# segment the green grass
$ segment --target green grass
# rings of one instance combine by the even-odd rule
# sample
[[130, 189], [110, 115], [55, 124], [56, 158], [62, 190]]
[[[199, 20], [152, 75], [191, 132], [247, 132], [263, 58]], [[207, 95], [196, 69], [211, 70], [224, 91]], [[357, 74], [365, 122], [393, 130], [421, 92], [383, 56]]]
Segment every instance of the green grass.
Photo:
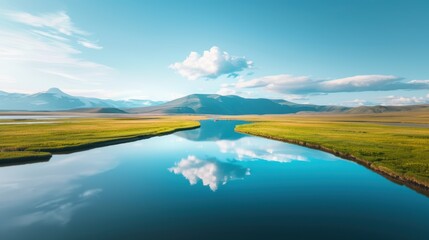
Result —
[[[252, 116], [243, 118], [254, 123], [237, 126], [236, 130], [240, 132], [275, 139], [312, 147], [328, 151], [340, 156], [364, 163], [371, 168], [400, 180], [415, 183], [429, 187], [429, 113], [396, 113], [394, 114], [338, 115], [310, 115], [302, 116], [298, 115], [268, 116]], [[384, 125], [394, 123], [399, 125]]]
[[[108, 118], [86, 119], [78, 118], [54, 120], [54, 123], [46, 124], [22, 124], [18, 125], [0, 124], [0, 164], [3, 160], [11, 161], [15, 160], [18, 161], [31, 158], [49, 158], [52, 152], [57, 152], [83, 149], [88, 148], [95, 147], [102, 144], [108, 144], [140, 138], [159, 135], [171, 132], [177, 130], [198, 127], [199, 123], [192, 118], [188, 117], [158, 117], [154, 118]], [[9, 120], [1, 120], [0, 123], [5, 122], [12, 122]], [[33, 123], [34, 120], [27, 120]]]

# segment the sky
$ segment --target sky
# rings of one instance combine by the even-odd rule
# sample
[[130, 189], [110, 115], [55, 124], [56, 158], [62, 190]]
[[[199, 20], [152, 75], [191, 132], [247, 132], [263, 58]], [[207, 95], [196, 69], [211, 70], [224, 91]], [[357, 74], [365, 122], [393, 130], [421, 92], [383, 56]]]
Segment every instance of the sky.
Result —
[[204, 93], [228, 95], [232, 94], [252, 98], [269, 98], [284, 99], [299, 103], [328, 104], [353, 106], [382, 104], [386, 105], [429, 104], [429, 1], [363, 0], [356, 1], [346, 0], [243, 1], [201, 0], [168, 1], [58, 0], [0, 0], [0, 91], [34, 93], [57, 87], [73, 95], [114, 99], [136, 99], [169, 100], [195, 93]]

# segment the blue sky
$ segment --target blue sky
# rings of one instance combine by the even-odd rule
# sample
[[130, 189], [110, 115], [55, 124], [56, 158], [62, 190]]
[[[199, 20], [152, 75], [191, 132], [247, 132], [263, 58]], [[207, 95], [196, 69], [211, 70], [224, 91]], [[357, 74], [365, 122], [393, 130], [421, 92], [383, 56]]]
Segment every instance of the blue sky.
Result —
[[404, 104], [429, 103], [429, 14], [429, 1], [364, 1], [309, 1], [158, 1], [90, 1], [80, 0], [38, 1], [2, 0], [0, 4], [0, 91], [32, 93], [45, 90], [51, 87], [58, 87], [71, 94], [116, 99], [141, 98], [157, 100], [167, 100], [193, 93], [210, 93], [235, 94], [247, 97], [281, 98], [303, 103], [353, 105], [370, 104]]

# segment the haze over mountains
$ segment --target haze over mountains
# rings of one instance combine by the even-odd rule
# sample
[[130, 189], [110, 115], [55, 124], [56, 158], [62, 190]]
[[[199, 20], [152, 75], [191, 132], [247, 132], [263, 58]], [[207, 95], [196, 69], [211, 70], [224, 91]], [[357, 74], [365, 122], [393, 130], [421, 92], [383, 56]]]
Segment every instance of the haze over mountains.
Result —
[[13, 110], [36, 111], [58, 111], [83, 108], [133, 108], [138, 107], [151, 106], [163, 103], [161, 102], [146, 100], [116, 100], [92, 98], [75, 96], [70, 95], [57, 88], [52, 88], [47, 91], [31, 94], [9, 93], [0, 91], [0, 110]]
[[348, 107], [305, 104], [299, 104], [280, 99], [266, 99], [262, 98], [254, 99], [245, 98], [233, 95], [225, 96], [214, 94], [193, 94], [167, 102], [163, 102], [146, 100], [113, 100], [73, 96], [63, 92], [57, 88], [52, 88], [47, 91], [34, 94], [9, 93], [0, 91], [0, 110], [7, 111], [61, 111], [95, 113], [110, 113], [123, 114], [127, 113], [144, 114], [203, 114], [226, 115], [265, 114], [283, 114], [305, 112], [356, 113], [374, 113], [404, 111], [429, 111], [429, 105], [391, 106], [364, 106], [352, 108]]

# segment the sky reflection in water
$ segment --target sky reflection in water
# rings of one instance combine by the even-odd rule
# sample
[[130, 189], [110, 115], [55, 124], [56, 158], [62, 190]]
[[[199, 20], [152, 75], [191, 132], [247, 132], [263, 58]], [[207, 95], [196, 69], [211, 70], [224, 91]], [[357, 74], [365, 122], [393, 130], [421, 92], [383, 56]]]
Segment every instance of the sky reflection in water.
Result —
[[[260, 239], [286, 235], [291, 238], [324, 239], [363, 239], [369, 235], [392, 239], [396, 237], [418, 238], [429, 234], [429, 202], [427, 198], [403, 186], [398, 185], [355, 163], [342, 160], [330, 154], [298, 146], [241, 134], [233, 131], [237, 121], [203, 121], [201, 128], [153, 138], [65, 155], [56, 155], [48, 162], [0, 168], [0, 239], [118, 239], [122, 238], [153, 239], [216, 239], [234, 236], [238, 238]], [[355, 226], [365, 226], [365, 231]], [[302, 231], [304, 225], [308, 230]]]

